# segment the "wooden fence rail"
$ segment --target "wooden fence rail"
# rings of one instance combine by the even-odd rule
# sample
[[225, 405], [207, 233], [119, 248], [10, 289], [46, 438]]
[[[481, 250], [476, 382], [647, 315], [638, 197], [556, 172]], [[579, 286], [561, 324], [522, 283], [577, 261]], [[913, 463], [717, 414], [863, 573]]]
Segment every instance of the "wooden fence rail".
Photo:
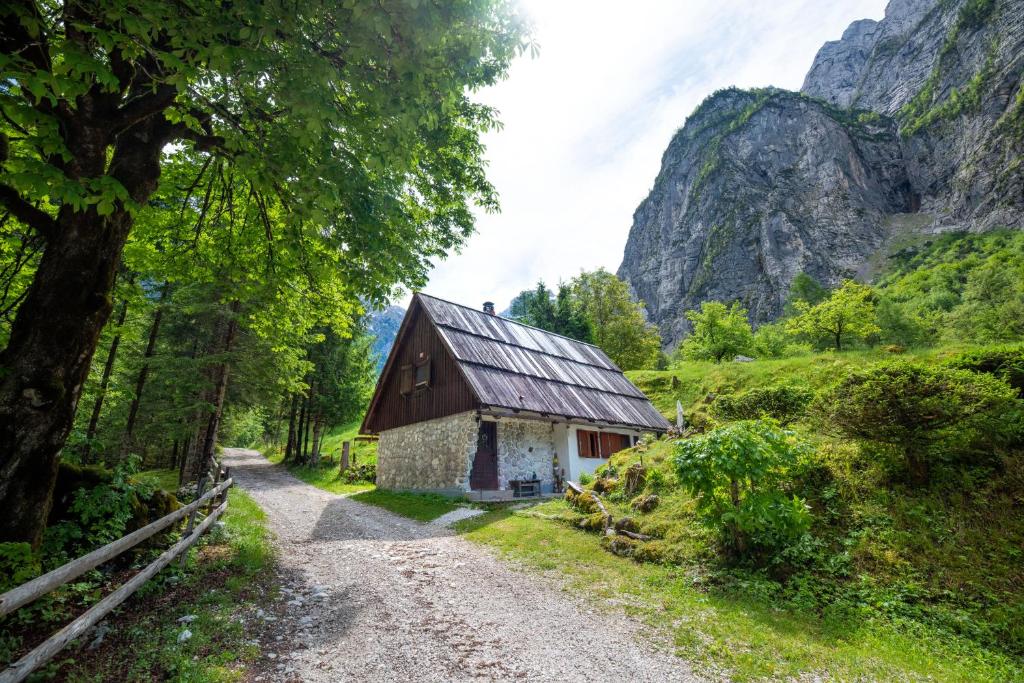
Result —
[[188, 550], [208, 529], [227, 508], [226, 490], [233, 484], [233, 479], [228, 478], [193, 502], [142, 528], [44, 575], [0, 595], [0, 617], [7, 614], [76, 578], [87, 571], [117, 556], [194, 512], [204, 504], [224, 494], [224, 500], [199, 525], [131, 579], [29, 653], [0, 672], [0, 683], [18, 683], [51, 659], [69, 643], [80, 636], [128, 598], [176, 557]]

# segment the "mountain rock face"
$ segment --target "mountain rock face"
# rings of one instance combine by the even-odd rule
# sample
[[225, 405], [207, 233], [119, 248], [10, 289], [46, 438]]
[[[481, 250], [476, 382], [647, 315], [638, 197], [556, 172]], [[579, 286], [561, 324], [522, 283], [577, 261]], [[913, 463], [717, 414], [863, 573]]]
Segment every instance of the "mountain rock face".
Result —
[[827, 43], [819, 52], [799, 94], [773, 89], [752, 91], [724, 90], [709, 97], [688, 119], [667, 148], [653, 190], [636, 211], [619, 274], [642, 300], [670, 346], [689, 332], [684, 312], [708, 300], [742, 300], [755, 324], [770, 321], [780, 314], [792, 279], [802, 271], [829, 286], [862, 273], [869, 257], [893, 235], [903, 231], [984, 230], [996, 227], [1024, 227], [1024, 0], [892, 0], [882, 21], [862, 20], [851, 25], [839, 41]]

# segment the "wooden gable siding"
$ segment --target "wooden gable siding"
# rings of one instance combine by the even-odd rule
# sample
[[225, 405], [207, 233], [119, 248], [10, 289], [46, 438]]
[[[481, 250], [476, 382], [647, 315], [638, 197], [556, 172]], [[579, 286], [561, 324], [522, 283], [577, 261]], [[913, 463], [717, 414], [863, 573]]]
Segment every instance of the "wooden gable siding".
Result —
[[[401, 333], [378, 385], [375, 400], [371, 404], [364, 431], [373, 433], [475, 409], [477, 401], [461, 374], [457, 365], [420, 305], [414, 304], [409, 313], [408, 329]], [[405, 395], [401, 393], [401, 376], [403, 367], [417, 364], [421, 359], [421, 353], [430, 358], [431, 366], [430, 386]]]

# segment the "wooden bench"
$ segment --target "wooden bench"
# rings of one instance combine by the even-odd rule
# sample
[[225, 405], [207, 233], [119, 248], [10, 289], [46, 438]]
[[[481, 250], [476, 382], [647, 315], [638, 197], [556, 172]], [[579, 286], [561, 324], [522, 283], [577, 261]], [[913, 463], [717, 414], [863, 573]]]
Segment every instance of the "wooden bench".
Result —
[[541, 483], [540, 479], [530, 479], [526, 480], [510, 480], [509, 483], [513, 490], [513, 496], [517, 498], [526, 497], [536, 497], [540, 495], [541, 491]]

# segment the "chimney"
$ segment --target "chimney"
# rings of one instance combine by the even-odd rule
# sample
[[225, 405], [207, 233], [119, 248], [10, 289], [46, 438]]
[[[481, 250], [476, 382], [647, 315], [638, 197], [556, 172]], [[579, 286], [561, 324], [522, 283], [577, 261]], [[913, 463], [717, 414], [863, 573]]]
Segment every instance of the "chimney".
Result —
[[483, 305], [483, 311], [488, 314], [493, 316], [495, 313], [494, 303], [490, 301], [486, 301]]

